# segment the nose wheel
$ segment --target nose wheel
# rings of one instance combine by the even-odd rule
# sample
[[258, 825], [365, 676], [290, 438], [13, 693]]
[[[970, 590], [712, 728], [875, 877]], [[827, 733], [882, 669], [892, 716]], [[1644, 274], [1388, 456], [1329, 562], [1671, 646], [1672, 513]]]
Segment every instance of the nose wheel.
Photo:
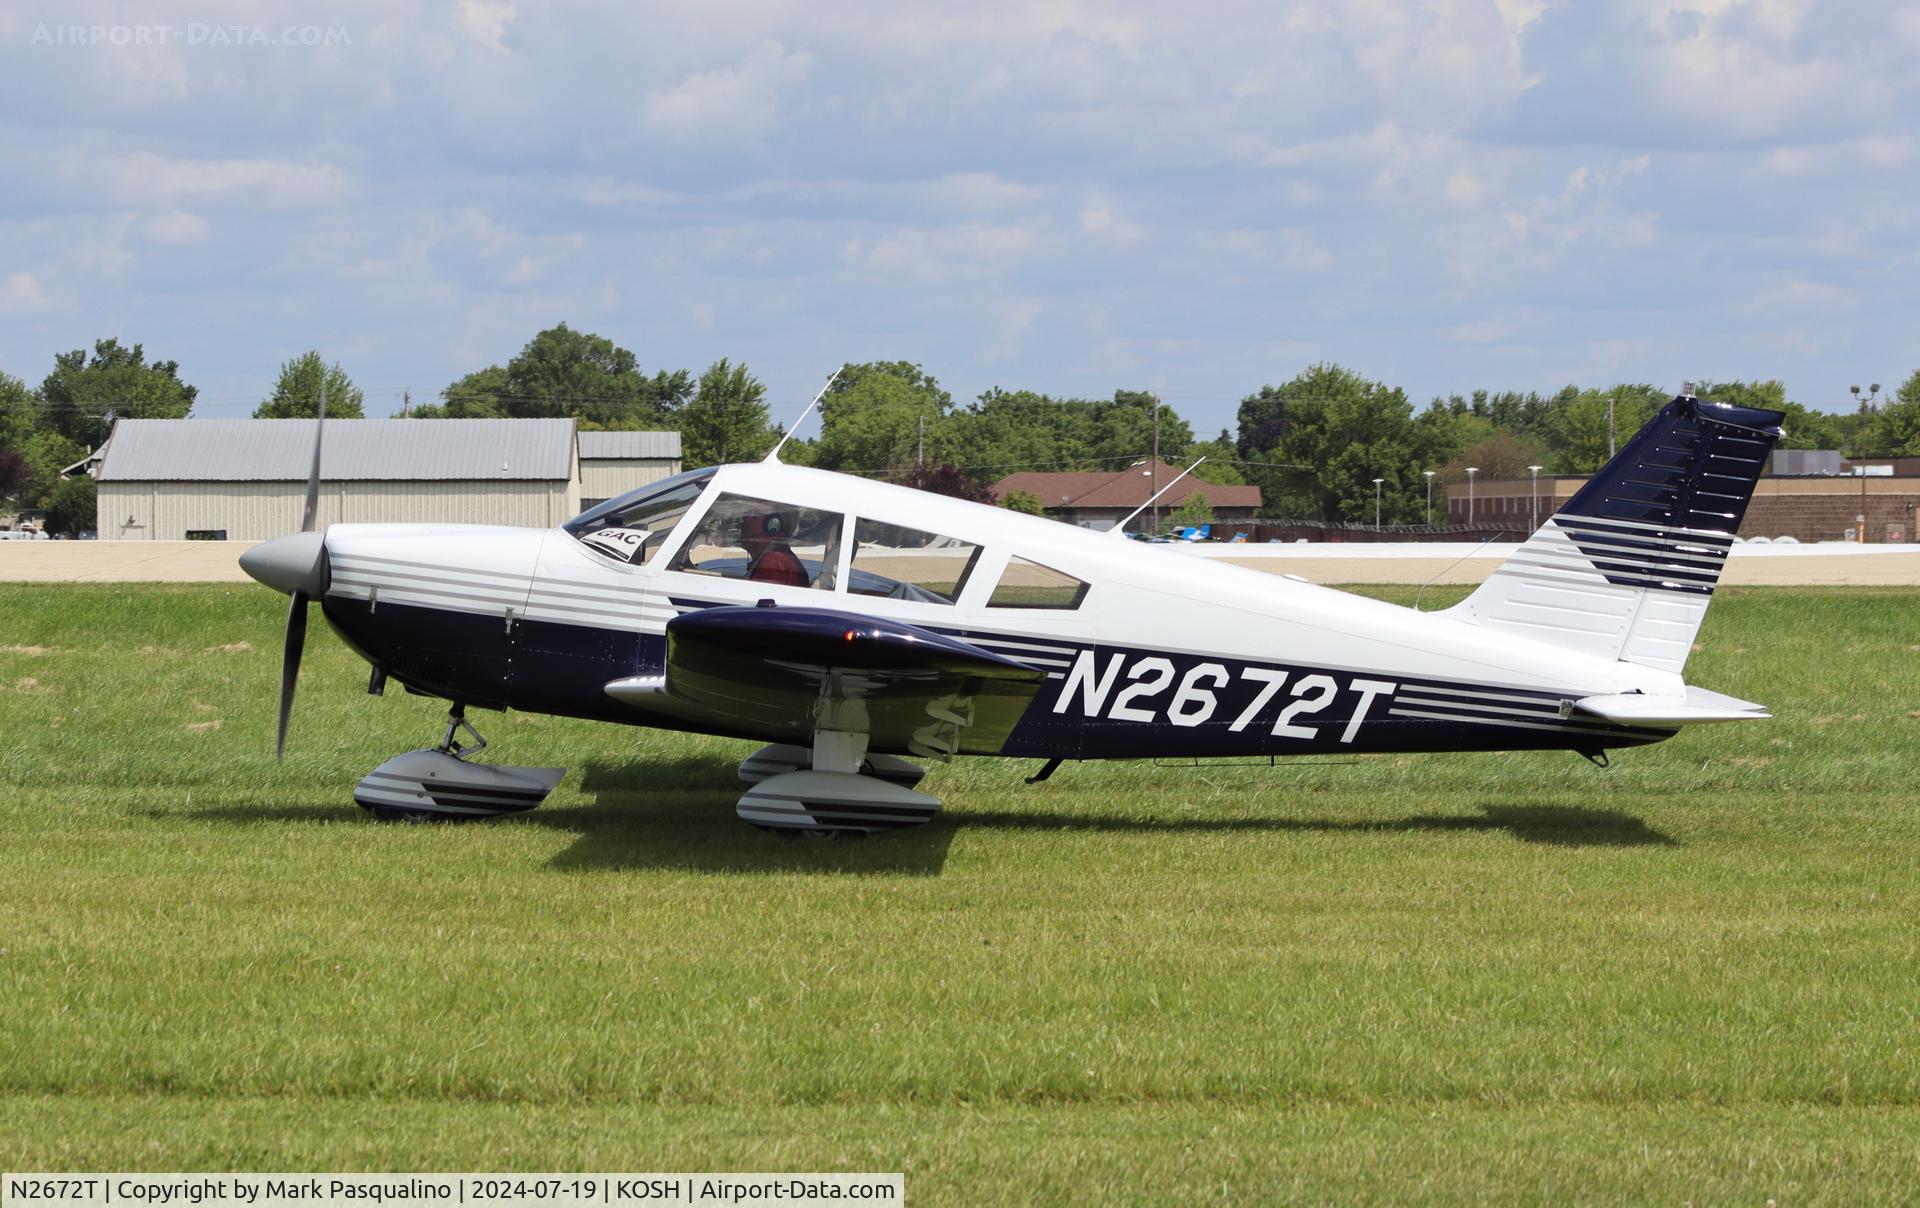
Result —
[[[354, 800], [376, 818], [388, 821], [469, 821], [528, 811], [540, 805], [564, 776], [566, 769], [479, 764], [468, 760], [488, 743], [466, 719], [463, 705], [456, 703], [449, 712], [441, 743], [435, 747], [407, 752], [383, 763], [355, 785]], [[462, 733], [473, 741], [461, 743]]]

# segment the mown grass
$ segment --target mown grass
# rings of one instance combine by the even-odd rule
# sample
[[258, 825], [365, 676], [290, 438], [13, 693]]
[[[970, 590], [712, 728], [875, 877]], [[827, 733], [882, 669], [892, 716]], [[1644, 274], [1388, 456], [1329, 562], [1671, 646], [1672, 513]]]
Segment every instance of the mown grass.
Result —
[[733, 767], [750, 745], [519, 715], [476, 715], [499, 761], [573, 767], [548, 805], [526, 817], [466, 827], [372, 825], [349, 800], [350, 784], [381, 758], [438, 737], [434, 701], [363, 696], [364, 668], [315, 621], [286, 765], [270, 758], [282, 602], [258, 588], [105, 586], [0, 588], [0, 1109], [0, 1168], [905, 1169], [915, 1203], [1105, 1198], [1257, 1203], [1307, 1199], [1907, 1200], [1920, 1182], [1920, 841], [1920, 591], [1746, 589], [1720, 594], [1688, 678], [1776, 708], [1777, 721], [1696, 731], [1597, 771], [1573, 755], [1419, 756], [1261, 768], [1070, 764], [1045, 786], [1022, 785], [1033, 765], [975, 759], [937, 770], [926, 784], [949, 808], [923, 831], [855, 843], [782, 843], [735, 821]]

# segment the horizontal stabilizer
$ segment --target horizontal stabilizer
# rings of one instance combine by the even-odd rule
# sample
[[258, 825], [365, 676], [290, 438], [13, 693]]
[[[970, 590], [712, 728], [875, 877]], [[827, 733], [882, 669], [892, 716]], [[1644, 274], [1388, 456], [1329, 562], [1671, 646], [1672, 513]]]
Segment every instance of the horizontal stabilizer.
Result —
[[1689, 685], [1684, 696], [1653, 695], [1637, 693], [1589, 696], [1573, 702], [1573, 710], [1621, 725], [1661, 727], [1766, 719], [1771, 717], [1764, 706]]

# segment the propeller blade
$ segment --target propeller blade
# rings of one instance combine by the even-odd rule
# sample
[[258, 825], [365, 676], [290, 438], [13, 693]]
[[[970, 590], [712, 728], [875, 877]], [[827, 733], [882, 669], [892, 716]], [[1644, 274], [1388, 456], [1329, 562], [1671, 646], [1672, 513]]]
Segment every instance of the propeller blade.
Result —
[[307, 484], [301, 532], [310, 532], [315, 528], [320, 481], [322, 439], [326, 409], [326, 369], [323, 362], [317, 408], [316, 430], [312, 464]]
[[283, 761], [285, 745], [297, 676], [304, 648], [309, 595], [301, 591], [294, 591], [291, 595], [291, 602], [284, 642], [276, 746], [276, 761]]

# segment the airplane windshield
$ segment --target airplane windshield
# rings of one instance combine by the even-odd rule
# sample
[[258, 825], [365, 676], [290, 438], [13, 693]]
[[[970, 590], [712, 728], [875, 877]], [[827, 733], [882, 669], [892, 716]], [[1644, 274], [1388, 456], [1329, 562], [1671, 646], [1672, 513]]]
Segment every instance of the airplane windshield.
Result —
[[693, 505], [716, 472], [715, 467], [690, 471], [647, 485], [598, 505], [565, 523], [562, 527], [585, 545], [606, 556], [636, 565], [645, 564], [662, 548], [668, 535]]

